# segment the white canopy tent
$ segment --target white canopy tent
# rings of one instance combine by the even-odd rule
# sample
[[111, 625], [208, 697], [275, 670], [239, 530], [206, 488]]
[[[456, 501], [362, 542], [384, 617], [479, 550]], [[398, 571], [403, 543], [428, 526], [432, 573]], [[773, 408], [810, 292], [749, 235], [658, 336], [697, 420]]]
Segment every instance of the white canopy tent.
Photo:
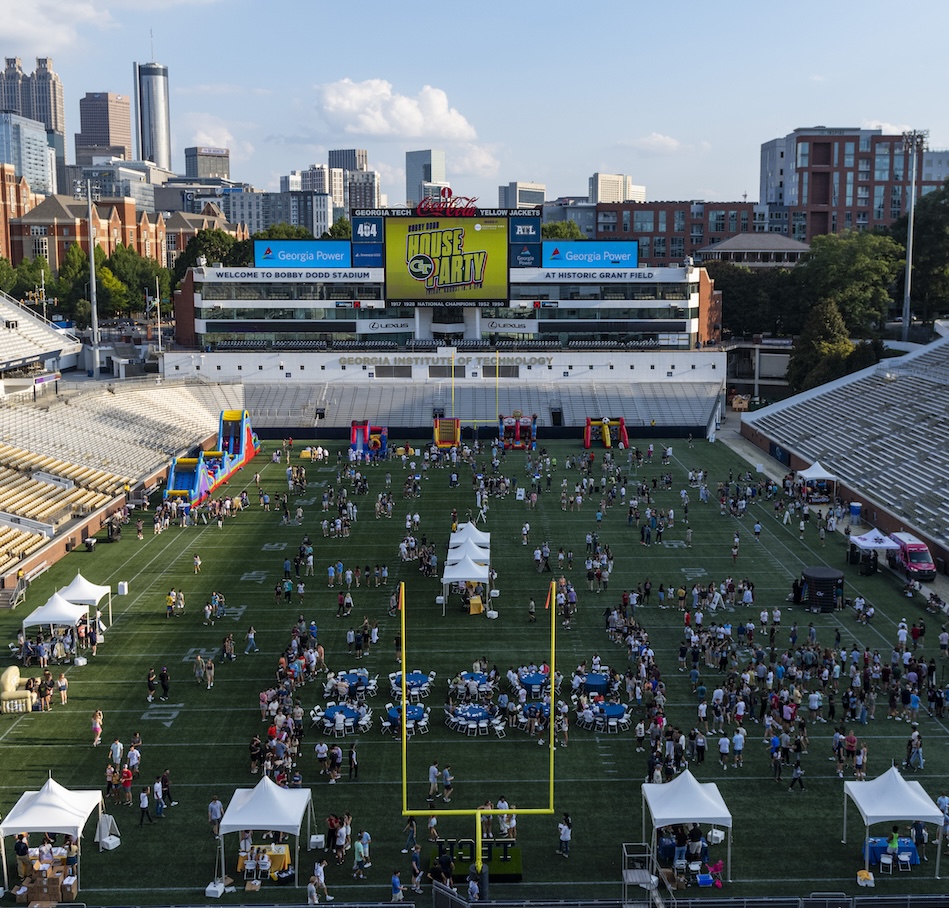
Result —
[[25, 791], [0, 825], [0, 855], [2, 853], [4, 886], [9, 887], [8, 871], [3, 842], [6, 836], [26, 832], [52, 832], [71, 836], [80, 848], [82, 830], [90, 815], [97, 809], [101, 817], [103, 809], [102, 794], [97, 790], [68, 790], [50, 777], [40, 791]]
[[443, 596], [447, 596], [449, 586], [453, 583], [464, 583], [469, 581], [486, 583], [489, 579], [490, 570], [487, 564], [480, 564], [467, 557], [461, 561], [454, 564], [446, 564], [442, 578]]
[[38, 626], [63, 626], [76, 627], [83, 618], [88, 618], [89, 606], [77, 604], [68, 601], [58, 593], [54, 593], [45, 604], [37, 608], [23, 620], [22, 625], [25, 634], [27, 627]]
[[899, 548], [898, 544], [892, 540], [889, 536], [874, 528], [858, 536], [851, 535], [850, 542], [862, 550], [894, 550]]
[[112, 591], [111, 586], [94, 584], [79, 572], [70, 584], [60, 589], [58, 593], [69, 602], [88, 605], [97, 607], [103, 598], [108, 597], [108, 622], [110, 627], [112, 623]]
[[449, 547], [453, 547], [470, 538], [481, 547], [489, 547], [491, 534], [480, 530], [472, 522], [466, 522], [458, 526], [455, 532], [452, 533], [450, 538]]
[[669, 782], [663, 784], [643, 783], [641, 787], [643, 803], [642, 818], [642, 837], [645, 842], [646, 828], [646, 806], [648, 806], [653, 825], [652, 850], [656, 851], [658, 829], [666, 826], [696, 822], [702, 824], [707, 823], [727, 829], [727, 852], [726, 867], [727, 879], [731, 880], [732, 817], [715, 783], [699, 783], [688, 769]]
[[[935, 878], [940, 879], [940, 857], [942, 849], [943, 813], [928, 795], [919, 782], [906, 780], [894, 765], [884, 774], [870, 781], [844, 782], [844, 797], [843, 844], [847, 841], [847, 804], [848, 798], [854, 802], [864, 821], [865, 829], [865, 844], [869, 836], [869, 827], [878, 823], [920, 820], [938, 825], [939, 834], [936, 855]], [[865, 869], [869, 870], [869, 848], [865, 847]]]
[[236, 789], [220, 823], [220, 846], [221, 876], [223, 876], [225, 864], [224, 835], [245, 830], [264, 830], [284, 832], [296, 836], [296, 846], [294, 862], [295, 884], [299, 883], [300, 832], [305, 819], [308, 819], [308, 836], [313, 832], [313, 809], [310, 789], [287, 789], [279, 786], [265, 775], [253, 789]]
[[819, 461], [815, 461], [811, 466], [804, 470], [798, 472], [798, 476], [806, 482], [811, 481], [837, 481], [838, 477], [834, 474], [824, 468]]
[[487, 564], [490, 560], [490, 553], [488, 547], [481, 547], [470, 538], [468, 538], [460, 545], [454, 548], [450, 547], [446, 557], [446, 564], [455, 564], [461, 562], [466, 558], [470, 558], [474, 562], [480, 564], [482, 563]]

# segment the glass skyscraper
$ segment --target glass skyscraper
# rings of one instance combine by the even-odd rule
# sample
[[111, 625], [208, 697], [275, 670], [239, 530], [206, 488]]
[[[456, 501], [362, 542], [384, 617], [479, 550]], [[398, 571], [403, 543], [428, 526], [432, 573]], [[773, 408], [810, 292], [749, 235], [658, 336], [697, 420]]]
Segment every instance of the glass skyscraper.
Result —
[[135, 112], [136, 150], [138, 159], [150, 161], [166, 170], [171, 170], [171, 149], [168, 68], [161, 64], [152, 62], [143, 64], [133, 63]]

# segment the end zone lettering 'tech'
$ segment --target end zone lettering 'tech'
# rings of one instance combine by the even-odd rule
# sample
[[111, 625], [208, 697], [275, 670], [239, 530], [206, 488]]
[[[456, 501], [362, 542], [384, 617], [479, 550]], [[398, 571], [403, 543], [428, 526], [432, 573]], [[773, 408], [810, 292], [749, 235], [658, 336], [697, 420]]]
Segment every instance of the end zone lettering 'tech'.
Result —
[[450, 228], [417, 233], [409, 233], [406, 237], [406, 249], [405, 260], [409, 274], [416, 280], [425, 284], [426, 289], [445, 289], [483, 283], [488, 252], [482, 250], [468, 253], [464, 251], [464, 228]]

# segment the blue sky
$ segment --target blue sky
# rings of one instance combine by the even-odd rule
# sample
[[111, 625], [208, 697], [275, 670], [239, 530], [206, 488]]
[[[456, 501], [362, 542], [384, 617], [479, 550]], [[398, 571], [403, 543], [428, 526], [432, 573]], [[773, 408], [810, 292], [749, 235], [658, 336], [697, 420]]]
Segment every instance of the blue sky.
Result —
[[280, 174], [325, 161], [330, 148], [365, 147], [392, 205], [404, 201], [404, 152], [442, 146], [454, 191], [497, 205], [497, 185], [515, 180], [546, 182], [549, 196], [586, 194], [588, 176], [596, 171], [625, 173], [647, 188], [647, 199], [757, 200], [759, 145], [803, 125], [930, 129], [932, 147], [949, 148], [949, 108], [939, 99], [948, 80], [944, 39], [949, 23], [949, 3], [801, 0], [793, 4], [734, 1], [663, 3], [547, 0], [420, 3], [362, 0], [358, 4], [270, 0], [5, 0], [0, 40], [4, 56], [20, 56], [31, 70], [34, 57], [50, 55], [65, 85], [68, 160], [79, 125], [78, 100], [87, 91], [131, 92], [132, 63], [152, 60], [150, 29], [154, 36], [154, 59], [170, 67], [174, 168], [183, 171], [183, 148], [194, 143], [230, 147], [232, 177], [276, 190]]

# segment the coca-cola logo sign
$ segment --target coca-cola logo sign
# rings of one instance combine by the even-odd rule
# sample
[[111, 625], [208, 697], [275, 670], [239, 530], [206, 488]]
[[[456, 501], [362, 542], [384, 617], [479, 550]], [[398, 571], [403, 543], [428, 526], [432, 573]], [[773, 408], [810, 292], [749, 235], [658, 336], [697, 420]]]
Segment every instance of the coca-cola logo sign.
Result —
[[475, 217], [479, 213], [476, 205], [477, 197], [453, 196], [452, 190], [448, 187], [443, 187], [440, 191], [439, 197], [433, 197], [422, 199], [416, 207], [416, 214], [423, 216], [435, 215], [449, 217]]

